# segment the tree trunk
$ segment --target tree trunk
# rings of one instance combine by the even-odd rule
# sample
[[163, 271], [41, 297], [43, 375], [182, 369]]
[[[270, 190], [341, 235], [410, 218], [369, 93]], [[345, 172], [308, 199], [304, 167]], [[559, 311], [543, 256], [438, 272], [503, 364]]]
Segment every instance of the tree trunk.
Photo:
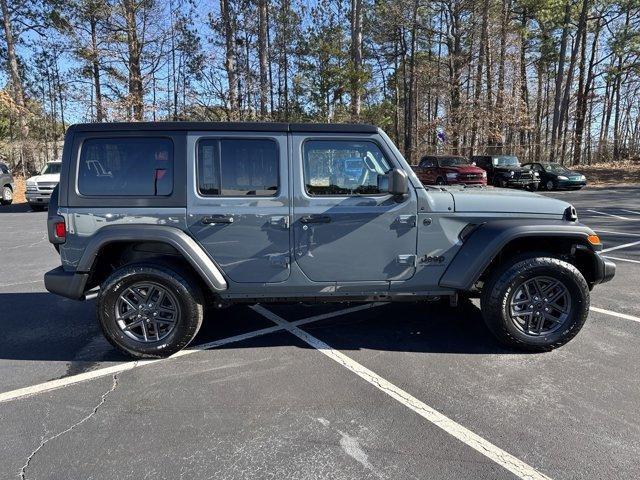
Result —
[[235, 57], [235, 22], [230, 7], [229, 0], [220, 0], [221, 18], [222, 18], [225, 37], [225, 69], [227, 74], [228, 84], [229, 108], [229, 120], [237, 120], [239, 115], [238, 103], [237, 84]]
[[96, 122], [101, 122], [105, 119], [101, 88], [101, 78], [97, 34], [97, 19], [95, 12], [91, 12], [90, 17], [91, 43], [92, 50], [91, 53], [91, 60], [93, 83], [95, 94]]
[[258, 40], [260, 79], [260, 112], [262, 117], [266, 118], [268, 114], [268, 107], [270, 88], [269, 82], [268, 47], [268, 5], [267, 0], [258, 0], [259, 16], [259, 35]]
[[23, 87], [15, 51], [15, 41], [12, 28], [10, 14], [8, 9], [6, 0], [0, 0], [0, 6], [2, 13], [6, 45], [7, 49], [6, 53], [12, 87], [13, 97], [17, 112], [17, 117], [19, 129], [19, 139], [21, 143], [21, 158], [23, 162], [23, 168], [25, 168], [26, 154], [26, 147], [25, 143], [29, 135], [28, 116]]
[[351, 46], [350, 50], [351, 58], [351, 78], [350, 107], [352, 120], [356, 121], [359, 119], [361, 111], [362, 77], [362, 50], [363, 34], [362, 30], [363, 20], [363, 15], [362, 0], [351, 0], [351, 9], [350, 13], [351, 29]]
[[561, 109], [562, 91], [565, 61], [571, 17], [571, 2], [567, 1], [565, 5], [561, 43], [557, 70], [556, 72], [553, 117], [551, 140], [551, 147], [550, 158], [554, 161], [556, 154], [556, 147], [559, 134], [559, 130]]
[[142, 122], [144, 113], [142, 76], [141, 71], [141, 46], [138, 36], [136, 16], [138, 5], [135, 0], [124, 0], [123, 2], [127, 36], [128, 54], [129, 54], [128, 63], [129, 76], [128, 80], [129, 86], [129, 99], [132, 110], [134, 120]]

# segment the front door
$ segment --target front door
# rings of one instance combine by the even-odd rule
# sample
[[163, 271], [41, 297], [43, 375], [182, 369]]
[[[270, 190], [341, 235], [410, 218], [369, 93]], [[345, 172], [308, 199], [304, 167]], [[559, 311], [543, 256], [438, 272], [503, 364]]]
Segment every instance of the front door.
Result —
[[415, 193], [411, 188], [407, 198], [398, 200], [378, 188], [379, 178], [395, 166], [393, 155], [375, 135], [355, 138], [347, 136], [321, 135], [311, 137], [295, 133], [292, 137], [292, 165], [294, 173], [294, 256], [299, 267], [310, 280], [320, 282], [382, 282], [408, 279], [414, 274], [417, 236], [416, 220], [417, 204]]
[[288, 186], [287, 145], [287, 134], [260, 133], [250, 134], [225, 132], [223, 136], [191, 134], [188, 141], [188, 158], [197, 158], [189, 173], [189, 184], [188, 227], [192, 235], [206, 250], [231, 281], [241, 283], [267, 283], [284, 282], [290, 275], [290, 210]]

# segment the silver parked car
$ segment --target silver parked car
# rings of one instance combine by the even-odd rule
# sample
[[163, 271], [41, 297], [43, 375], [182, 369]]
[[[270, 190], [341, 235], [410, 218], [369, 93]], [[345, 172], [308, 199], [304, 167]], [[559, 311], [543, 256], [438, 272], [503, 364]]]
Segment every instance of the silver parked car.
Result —
[[38, 175], [29, 178], [26, 182], [26, 199], [33, 211], [38, 211], [43, 210], [48, 206], [52, 191], [58, 184], [60, 179], [61, 161], [52, 161], [46, 163]]
[[14, 183], [12, 175], [10, 170], [6, 164], [0, 162], [0, 205], [8, 205], [12, 203], [13, 199]]

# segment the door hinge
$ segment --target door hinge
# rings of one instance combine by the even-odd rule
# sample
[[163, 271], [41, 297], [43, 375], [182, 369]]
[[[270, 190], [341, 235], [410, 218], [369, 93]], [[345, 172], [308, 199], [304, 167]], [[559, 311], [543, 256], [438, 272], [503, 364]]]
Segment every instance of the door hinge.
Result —
[[398, 255], [396, 260], [398, 264], [403, 265], [411, 265], [415, 267], [416, 265], [416, 255], [412, 254], [400, 254], [402, 255]]
[[399, 224], [406, 225], [411, 227], [415, 227], [416, 225], [416, 216], [414, 215], [401, 215], [396, 218], [396, 222]]
[[270, 217], [269, 223], [273, 226], [282, 228], [287, 229], [289, 228], [289, 217], [290, 216], [287, 215], [283, 216], [274, 216]]

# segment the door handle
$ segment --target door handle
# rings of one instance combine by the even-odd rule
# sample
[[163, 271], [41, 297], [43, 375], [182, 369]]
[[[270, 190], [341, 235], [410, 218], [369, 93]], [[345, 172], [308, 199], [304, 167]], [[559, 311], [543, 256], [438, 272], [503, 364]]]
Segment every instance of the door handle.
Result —
[[300, 222], [304, 224], [319, 223], [330, 223], [331, 221], [331, 217], [326, 215], [308, 215], [300, 218]]
[[213, 224], [230, 224], [234, 222], [233, 216], [229, 215], [214, 215], [208, 216], [202, 218], [201, 222], [206, 225]]

